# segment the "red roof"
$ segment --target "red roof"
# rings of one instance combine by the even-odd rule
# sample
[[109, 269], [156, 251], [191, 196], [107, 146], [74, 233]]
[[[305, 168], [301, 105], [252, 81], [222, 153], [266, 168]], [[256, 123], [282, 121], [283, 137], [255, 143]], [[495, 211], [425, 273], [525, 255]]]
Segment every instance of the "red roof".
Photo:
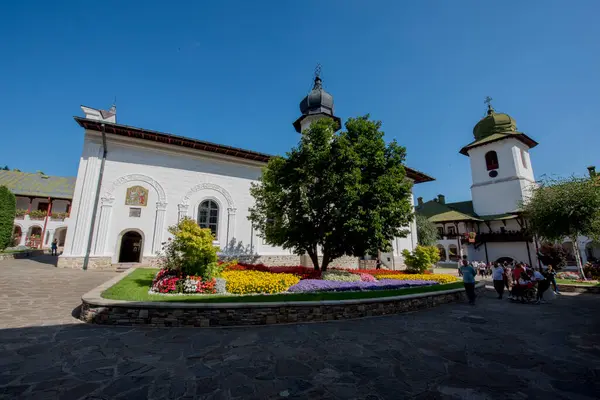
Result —
[[[151, 130], [112, 123], [104, 121], [88, 119], [79, 117], [73, 117], [82, 128], [101, 132], [101, 125], [105, 124], [105, 133], [141, 139], [161, 143], [200, 150], [234, 157], [244, 159], [267, 163], [273, 155], [243, 149], [175, 135]], [[435, 180], [435, 179], [419, 171], [409, 168], [405, 166], [407, 176], [416, 183], [421, 183]]]

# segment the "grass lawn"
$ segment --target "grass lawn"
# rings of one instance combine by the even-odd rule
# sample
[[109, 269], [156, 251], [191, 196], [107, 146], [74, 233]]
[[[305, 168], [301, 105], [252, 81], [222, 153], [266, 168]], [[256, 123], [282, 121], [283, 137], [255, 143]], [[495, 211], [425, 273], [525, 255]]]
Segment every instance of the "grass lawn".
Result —
[[189, 302], [223, 303], [242, 302], [264, 302], [297, 301], [341, 300], [350, 299], [376, 298], [417, 293], [432, 292], [451, 289], [462, 288], [463, 282], [402, 289], [361, 292], [338, 292], [306, 293], [263, 295], [180, 295], [176, 296], [150, 295], [148, 291], [153, 278], [157, 271], [156, 269], [138, 269], [102, 293], [102, 297], [108, 299], [135, 301]]
[[565, 284], [574, 285], [593, 286], [600, 286], [600, 282], [582, 282], [573, 280], [563, 279], [556, 279], [557, 284]]

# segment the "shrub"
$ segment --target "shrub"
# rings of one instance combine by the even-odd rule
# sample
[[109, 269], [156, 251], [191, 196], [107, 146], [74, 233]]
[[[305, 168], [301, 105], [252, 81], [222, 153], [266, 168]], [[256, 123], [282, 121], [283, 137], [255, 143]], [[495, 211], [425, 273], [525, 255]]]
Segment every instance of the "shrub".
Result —
[[412, 252], [412, 253], [405, 249], [402, 253], [405, 263], [407, 266], [407, 271], [411, 273], [423, 273], [428, 268], [436, 263], [440, 260], [438, 247], [434, 246], [417, 246]]
[[587, 264], [584, 267], [584, 273], [587, 278], [596, 280], [600, 279], [600, 264], [585, 263]]
[[177, 270], [181, 272], [183, 276], [200, 276], [206, 280], [211, 280], [219, 276], [226, 264], [219, 264], [217, 261], [217, 254], [218, 248], [212, 245], [213, 237], [211, 230], [206, 228], [200, 228], [193, 220], [185, 218], [179, 224], [169, 228], [169, 232], [173, 235], [173, 240], [169, 240], [164, 247], [164, 254], [161, 260], [161, 264], [163, 268], [171, 270]]
[[14, 194], [9, 189], [4, 186], [0, 186], [0, 252], [12, 244], [12, 239], [16, 207], [16, 200]]
[[427, 286], [436, 285], [437, 283], [433, 281], [417, 280], [392, 280], [386, 279], [373, 282], [355, 281], [357, 282], [319, 280], [307, 279], [299, 282], [288, 289], [289, 292], [318, 292], [341, 291], [363, 291], [396, 289], [419, 286]]
[[451, 283], [459, 281], [457, 277], [447, 274], [405, 274], [401, 275], [395, 274], [397, 275], [382, 275], [378, 276], [378, 279], [410, 280], [422, 280], [433, 281], [437, 282], [441, 284]]
[[322, 273], [321, 278], [324, 280], [336, 281], [347, 282], [356, 282], [362, 280], [360, 275], [349, 273], [351, 272], [336, 270], [327, 271]]
[[291, 286], [301, 281], [297, 275], [281, 273], [274, 273], [255, 271], [224, 271], [221, 276], [227, 280], [226, 289], [228, 293], [239, 294], [264, 293], [269, 294], [284, 292]]
[[41, 210], [31, 210], [29, 213], [30, 218], [38, 218], [36, 219], [45, 218], [47, 215], [47, 211]]

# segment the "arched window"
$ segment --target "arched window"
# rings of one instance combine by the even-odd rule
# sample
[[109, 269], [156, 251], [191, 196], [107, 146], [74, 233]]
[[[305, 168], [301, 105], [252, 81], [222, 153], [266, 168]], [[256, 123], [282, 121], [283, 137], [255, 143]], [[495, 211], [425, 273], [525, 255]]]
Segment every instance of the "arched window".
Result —
[[216, 239], [218, 230], [219, 208], [216, 202], [212, 200], [205, 200], [200, 204], [198, 212], [198, 225], [202, 228], [207, 228], [211, 229], [212, 233]]
[[485, 154], [486, 165], [488, 171], [498, 169], [499, 167], [498, 159], [497, 154], [495, 151], [490, 151]]
[[521, 156], [521, 160], [524, 168], [528, 168], [527, 163], [525, 151], [522, 149], [520, 150]]

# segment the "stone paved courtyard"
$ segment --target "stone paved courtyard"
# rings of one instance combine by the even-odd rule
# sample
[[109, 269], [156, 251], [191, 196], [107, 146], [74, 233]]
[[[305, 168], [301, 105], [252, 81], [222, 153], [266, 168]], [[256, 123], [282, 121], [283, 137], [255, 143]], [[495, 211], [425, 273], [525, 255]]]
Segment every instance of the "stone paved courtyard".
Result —
[[475, 307], [462, 304], [453, 304], [409, 314], [341, 322], [231, 329], [191, 329], [104, 327], [81, 324], [70, 316], [81, 294], [114, 275], [110, 273], [57, 270], [50, 264], [28, 260], [0, 261], [0, 398], [79, 399], [159, 399], [198, 398], [281, 399], [288, 398], [311, 399], [597, 399], [600, 390], [600, 297], [591, 295], [563, 296], [553, 303], [540, 306], [513, 304], [495, 299], [492, 293], [483, 296]]

